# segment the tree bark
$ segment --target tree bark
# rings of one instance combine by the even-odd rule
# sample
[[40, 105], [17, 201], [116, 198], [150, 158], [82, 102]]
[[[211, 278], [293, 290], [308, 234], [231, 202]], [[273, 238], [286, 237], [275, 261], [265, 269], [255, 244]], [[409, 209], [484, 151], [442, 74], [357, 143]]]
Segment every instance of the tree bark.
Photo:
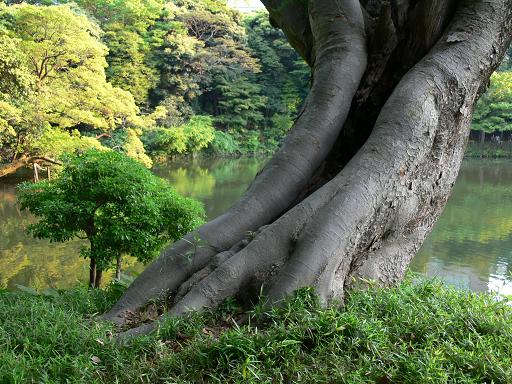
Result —
[[34, 175], [33, 179], [34, 183], [38, 183], [39, 181], [39, 177], [38, 170], [39, 166], [38, 164], [34, 162], [33, 165], [33, 169]]
[[97, 267], [96, 268], [96, 273], [94, 283], [94, 288], [100, 288], [101, 286], [103, 270]]
[[174, 291], [193, 274], [205, 267], [215, 255], [228, 250], [241, 241], [250, 233], [273, 221], [289, 208], [298, 198], [331, 149], [341, 129], [366, 66], [366, 45], [362, 13], [357, 1], [353, 0], [343, 2], [349, 22], [330, 23], [338, 13], [332, 6], [336, 0], [313, 1], [311, 16], [313, 27], [313, 35], [318, 41], [316, 49], [319, 60], [313, 66], [314, 82], [302, 112], [280, 150], [274, 156], [256, 178], [244, 196], [226, 213], [201, 227], [194, 233], [188, 235], [163, 252], [160, 258], [150, 265], [130, 287], [130, 294], [124, 295], [107, 316], [114, 319], [128, 308], [141, 307], [148, 299], [157, 297], [164, 291]]
[[[297, 14], [292, 15], [293, 3], [266, 2], [274, 22], [281, 27], [312, 65], [313, 86], [304, 108], [284, 146], [257, 177], [243, 198], [228, 212], [172, 246], [141, 274], [105, 318], [123, 324], [126, 311], [136, 310], [148, 300], [166, 292], [174, 301], [169, 314], [176, 315], [215, 306], [228, 297], [237, 297], [247, 304], [255, 301], [262, 288], [270, 302], [277, 302], [298, 288], [312, 285], [323, 302], [342, 299], [346, 290], [372, 279], [383, 285], [394, 284], [402, 278], [411, 260], [442, 211], [455, 181], [468, 137], [474, 104], [500, 61], [512, 37], [512, 0], [479, 0], [414, 2], [369, 0], [360, 2], [353, 0], [310, 0], [308, 9], [296, 5]], [[127, 336], [151, 331], [158, 322], [128, 331]]]
[[116, 268], [115, 278], [118, 283], [121, 279], [122, 258], [122, 256], [120, 255], [118, 255], [116, 261]]
[[96, 260], [93, 258], [90, 259], [89, 276], [89, 287], [91, 288], [95, 288], [96, 274]]

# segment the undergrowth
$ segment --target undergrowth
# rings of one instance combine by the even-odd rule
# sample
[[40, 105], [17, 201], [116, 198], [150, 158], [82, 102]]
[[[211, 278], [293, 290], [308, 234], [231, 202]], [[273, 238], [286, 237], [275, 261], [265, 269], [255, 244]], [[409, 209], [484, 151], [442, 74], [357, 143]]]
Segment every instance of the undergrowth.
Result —
[[[250, 314], [242, 314], [240, 308], [232, 301], [226, 302], [218, 311], [192, 315], [187, 318], [168, 318], [156, 334], [133, 340], [130, 345], [121, 345], [112, 340], [113, 329], [109, 325], [95, 322], [94, 315], [107, 309], [117, 298], [120, 290], [92, 291], [82, 288], [46, 295], [0, 292], [0, 383], [302, 383], [512, 383], [512, 309], [508, 300], [498, 301], [490, 295], [472, 293], [445, 286], [437, 281], [413, 282], [409, 279], [396, 288], [350, 293], [343, 308], [320, 308], [311, 290], [302, 289], [280, 306], [268, 311], [258, 305]], [[240, 318], [245, 318], [244, 325], [240, 325]]]

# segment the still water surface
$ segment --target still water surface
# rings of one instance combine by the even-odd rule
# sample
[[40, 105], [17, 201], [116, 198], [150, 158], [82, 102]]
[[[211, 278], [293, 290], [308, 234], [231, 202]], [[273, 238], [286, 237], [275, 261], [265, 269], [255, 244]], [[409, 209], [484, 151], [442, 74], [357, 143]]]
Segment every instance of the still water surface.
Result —
[[[482, 161], [465, 161], [457, 183], [447, 207], [431, 235], [412, 263], [411, 269], [431, 276], [437, 276], [457, 286], [478, 291], [498, 291], [508, 294], [512, 294], [512, 162]], [[0, 186], [0, 288], [15, 289], [17, 284], [33, 287], [40, 290], [48, 287], [65, 288], [87, 279], [87, 263], [77, 256], [80, 248], [84, 243], [78, 240], [62, 244], [33, 239], [25, 233], [24, 228], [33, 218], [25, 212], [20, 212], [16, 204], [15, 186], [19, 179], [2, 179]], [[226, 210], [244, 191], [264, 163], [264, 159], [250, 158], [234, 159], [211, 159], [188, 161], [176, 161], [155, 167], [154, 171], [158, 176], [168, 179], [181, 194], [197, 198], [204, 203], [209, 219], [214, 218]], [[127, 273], [135, 273], [143, 267], [127, 259]]]

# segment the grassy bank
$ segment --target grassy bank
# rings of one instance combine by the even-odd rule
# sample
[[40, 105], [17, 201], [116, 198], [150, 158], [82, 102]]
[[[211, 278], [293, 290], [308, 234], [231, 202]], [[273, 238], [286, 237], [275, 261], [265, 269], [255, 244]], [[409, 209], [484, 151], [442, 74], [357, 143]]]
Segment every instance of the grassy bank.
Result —
[[156, 335], [138, 339], [129, 347], [120, 346], [109, 340], [112, 330], [108, 325], [93, 322], [90, 317], [108, 307], [116, 298], [118, 290], [91, 292], [81, 288], [47, 296], [37, 296], [24, 293], [1, 293], [0, 301], [0, 383], [138, 383], [254, 382], [259, 383], [297, 382], [308, 383], [512, 383], [512, 309], [507, 302], [498, 302], [488, 295], [480, 295], [448, 288], [433, 280], [416, 284], [406, 281], [399, 288], [352, 293], [343, 310], [319, 308], [312, 294], [307, 290], [301, 291], [281, 308], [265, 313], [255, 310], [245, 325], [236, 326], [240, 313], [235, 304], [229, 303], [214, 313], [195, 315], [189, 319], [169, 319]]
[[505, 141], [501, 143], [497, 143], [487, 142], [483, 143], [470, 141], [466, 149], [465, 157], [472, 158], [512, 158], [512, 142]]

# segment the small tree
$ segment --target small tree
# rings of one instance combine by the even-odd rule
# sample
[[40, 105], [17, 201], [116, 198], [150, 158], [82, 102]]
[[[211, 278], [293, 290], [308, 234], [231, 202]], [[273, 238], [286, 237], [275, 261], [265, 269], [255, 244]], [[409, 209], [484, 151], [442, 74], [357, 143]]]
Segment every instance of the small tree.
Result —
[[177, 239], [194, 228], [202, 222], [205, 212], [198, 201], [183, 197], [176, 193], [167, 182], [155, 176], [138, 162], [119, 153], [112, 151], [90, 150], [80, 154], [66, 156], [60, 177], [53, 182], [43, 181], [35, 184], [27, 183], [20, 184], [18, 199], [22, 209], [27, 209], [39, 218], [38, 222], [29, 226], [29, 230], [34, 237], [63, 242], [76, 237], [87, 239], [91, 247], [80, 250], [83, 257], [90, 258], [90, 276], [89, 283], [91, 287], [99, 287], [103, 270], [110, 267], [117, 261], [117, 275], [120, 275], [121, 254], [130, 254], [142, 262], [147, 262], [157, 255], [164, 244]]

